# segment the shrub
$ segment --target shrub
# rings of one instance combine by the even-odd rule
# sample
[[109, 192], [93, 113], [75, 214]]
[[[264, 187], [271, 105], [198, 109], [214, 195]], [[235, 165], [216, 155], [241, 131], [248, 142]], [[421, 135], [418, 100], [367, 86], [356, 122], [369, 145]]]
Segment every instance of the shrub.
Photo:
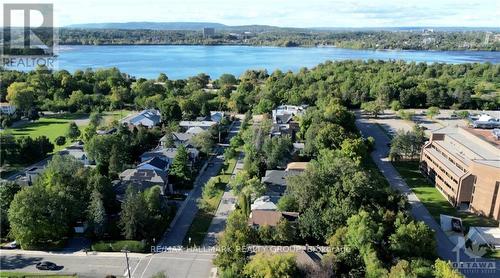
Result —
[[130, 240], [119, 240], [117, 241], [101, 241], [94, 243], [91, 247], [93, 251], [104, 252], [119, 252], [125, 249], [130, 252], [139, 253], [146, 253], [146, 244], [140, 241]]

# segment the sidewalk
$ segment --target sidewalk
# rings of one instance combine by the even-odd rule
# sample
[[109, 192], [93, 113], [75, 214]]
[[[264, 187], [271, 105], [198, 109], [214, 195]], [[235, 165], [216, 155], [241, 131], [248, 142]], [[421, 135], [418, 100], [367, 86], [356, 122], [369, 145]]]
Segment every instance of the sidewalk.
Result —
[[[217, 245], [217, 240], [220, 233], [224, 231], [226, 225], [226, 221], [230, 213], [235, 209], [236, 198], [232, 192], [230, 185], [229, 187], [227, 184], [225, 190], [220, 202], [216, 213], [212, 220], [206, 236], [203, 243], [202, 247], [212, 247]], [[241, 152], [232, 173], [233, 177], [235, 176], [240, 169], [241, 168], [237, 166], [242, 164], [243, 154]]]

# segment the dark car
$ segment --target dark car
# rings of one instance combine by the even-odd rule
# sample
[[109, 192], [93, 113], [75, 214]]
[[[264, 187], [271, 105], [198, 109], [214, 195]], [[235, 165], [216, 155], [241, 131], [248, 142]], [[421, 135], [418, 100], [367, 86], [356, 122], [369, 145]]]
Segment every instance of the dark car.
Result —
[[58, 270], [62, 268], [56, 264], [48, 261], [43, 261], [36, 264], [36, 268], [40, 270]]

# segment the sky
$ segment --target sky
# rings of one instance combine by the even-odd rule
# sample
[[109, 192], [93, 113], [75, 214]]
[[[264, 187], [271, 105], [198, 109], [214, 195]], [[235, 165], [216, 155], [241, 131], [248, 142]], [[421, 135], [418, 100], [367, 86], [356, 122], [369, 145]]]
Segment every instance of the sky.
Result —
[[3, 3], [54, 3], [55, 26], [64, 26], [72, 24], [91, 23], [140, 21], [170, 22], [175, 21], [215, 22], [230, 25], [243, 25], [258, 24], [288, 27], [388, 27], [419, 26], [450, 27], [500, 27], [500, 1], [496, 0], [360, 0], [221, 0], [77, 0], [54, 0], [50, 1], [42, 0], [37, 1], [29, 0], [20, 1], [16, 0], [4, 0]]

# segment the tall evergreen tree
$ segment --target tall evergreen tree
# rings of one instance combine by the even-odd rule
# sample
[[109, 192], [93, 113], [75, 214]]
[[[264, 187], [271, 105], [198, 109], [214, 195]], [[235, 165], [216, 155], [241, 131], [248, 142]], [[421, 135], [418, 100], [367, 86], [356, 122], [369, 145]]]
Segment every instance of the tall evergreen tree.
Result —
[[88, 210], [88, 219], [92, 227], [94, 233], [97, 237], [101, 237], [104, 233], [106, 221], [106, 214], [104, 205], [102, 199], [102, 195], [97, 190], [93, 190], [91, 194], [90, 202]]

